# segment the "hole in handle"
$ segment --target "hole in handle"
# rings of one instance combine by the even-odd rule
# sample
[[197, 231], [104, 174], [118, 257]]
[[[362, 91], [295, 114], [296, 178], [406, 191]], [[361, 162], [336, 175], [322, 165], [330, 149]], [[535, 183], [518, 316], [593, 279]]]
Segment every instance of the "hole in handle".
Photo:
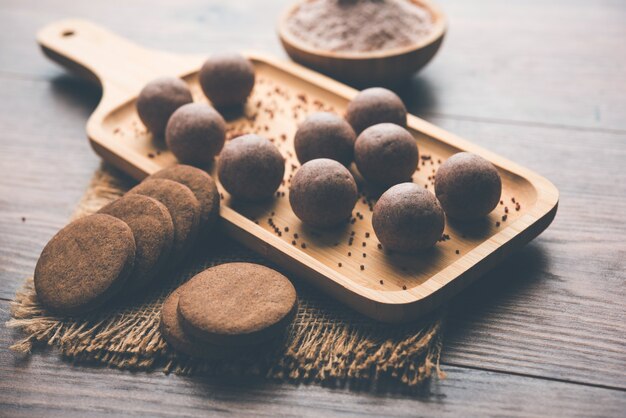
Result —
[[61, 34], [62, 37], [70, 37], [74, 35], [75, 35], [75, 31], [71, 29], [66, 29], [68, 30], [64, 30]]

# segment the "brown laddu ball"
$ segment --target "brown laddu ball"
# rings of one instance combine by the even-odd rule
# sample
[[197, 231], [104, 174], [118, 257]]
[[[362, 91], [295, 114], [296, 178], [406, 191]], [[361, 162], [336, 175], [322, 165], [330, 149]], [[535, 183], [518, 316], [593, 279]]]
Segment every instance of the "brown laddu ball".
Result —
[[276, 147], [266, 138], [253, 134], [248, 134], [233, 139], [226, 144], [218, 160], [218, 177], [222, 185], [234, 198], [246, 200], [260, 200], [272, 197], [280, 185], [283, 179], [285, 167], [284, 159]]
[[441, 237], [444, 230], [445, 222], [444, 212], [436, 198], [431, 192], [414, 183], [402, 183], [392, 187], [381, 196], [374, 207], [372, 222], [376, 236], [384, 247], [390, 250], [401, 252], [414, 252], [432, 247]]
[[226, 133], [226, 124], [222, 116], [213, 107], [200, 103], [190, 103], [180, 107], [173, 113], [168, 122], [165, 136], [168, 147], [180, 162], [195, 165], [205, 165], [210, 163], [216, 155], [220, 152], [224, 145]]
[[401, 99], [393, 92], [387, 89], [379, 87], [375, 87], [366, 89], [362, 91], [350, 101], [347, 109], [346, 118], [357, 134], [358, 135], [367, 128], [373, 125], [381, 123], [393, 123], [405, 127], [407, 122], [407, 111], [405, 106]]
[[203, 65], [199, 74], [199, 80], [204, 93], [214, 106], [218, 107], [229, 107], [244, 104], [253, 89], [255, 82], [255, 72], [252, 63], [244, 57], [238, 54], [217, 54], [210, 57]]
[[136, 102], [136, 106], [139, 117], [142, 122], [155, 136], [160, 137], [164, 135], [165, 129], [170, 116], [180, 107], [193, 101], [191, 93], [187, 85], [183, 80], [173, 77], [162, 77], [149, 82], [140, 92]]
[[346, 166], [352, 162], [353, 158], [353, 150], [356, 137], [355, 133], [351, 126], [342, 118], [334, 113], [324, 112], [317, 112], [308, 116], [299, 127], [295, 135], [294, 142], [295, 152], [300, 163], [303, 164], [311, 160], [319, 158], [328, 158], [337, 161]]
[[324, 228], [334, 226], [349, 218], [358, 198], [357, 186], [355, 181], [348, 169], [338, 162], [330, 159], [314, 159], [301, 166], [292, 179], [289, 191], [289, 199], [292, 209], [298, 218], [311, 226]]
[[418, 163], [418, 150], [416, 142], [410, 132], [400, 126], [390, 123], [381, 123], [368, 128], [359, 135], [355, 143], [355, 160], [358, 170], [368, 182], [380, 186], [390, 186], [401, 182], [410, 181], [411, 177], [415, 171]]
[[476, 220], [489, 214], [497, 205], [500, 199], [502, 188], [501, 178], [495, 166], [481, 156], [466, 152], [460, 152], [447, 159], [438, 169], [435, 176], [435, 192], [447, 216], [460, 220]]

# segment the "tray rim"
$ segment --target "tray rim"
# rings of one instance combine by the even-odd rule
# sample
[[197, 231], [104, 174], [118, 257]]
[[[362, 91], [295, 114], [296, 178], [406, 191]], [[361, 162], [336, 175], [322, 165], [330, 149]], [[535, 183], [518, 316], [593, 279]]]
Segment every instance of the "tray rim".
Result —
[[[523, 215], [420, 284], [406, 290], [380, 291], [360, 284], [319, 261], [309, 254], [294, 247], [225, 205], [220, 208], [221, 227], [231, 236], [292, 273], [307, 279], [358, 311], [377, 320], [385, 322], [405, 322], [426, 313], [461, 290], [478, 276], [489, 269], [510, 252], [534, 238], [550, 224], [558, 209], [559, 191], [550, 181], [531, 170], [410, 114], [407, 121], [408, 127], [453, 147], [483, 156], [500, 168], [524, 179], [532, 186], [536, 194], [536, 201]], [[87, 122], [86, 131], [92, 148], [103, 158], [138, 180], [161, 168], [157, 163], [133, 151], [129, 156], [128, 149], [118, 140], [110, 138], [104, 128], [104, 122], [109, 114], [135, 99], [140, 87], [134, 93], [100, 76], [103, 87], [103, 98]], [[296, 63], [280, 60], [260, 52], [248, 51], [243, 54], [253, 60], [276, 68], [349, 101], [359, 91]], [[159, 59], [173, 62], [160, 74], [187, 77], [198, 71], [206, 55], [178, 55], [143, 49], [148, 54], [159, 54]], [[69, 67], [74, 63], [80, 63], [80, 59], [58, 53], [46, 43], [46, 27], [40, 33], [38, 41], [45, 54]], [[432, 287], [425, 296], [412, 293], [417, 288], [424, 289], [426, 284]], [[92, 24], [78, 20], [70, 20], [75, 24]], [[84, 66], [97, 77], [98, 72]]]
[[[360, 284], [319, 261], [313, 256], [290, 245], [229, 207], [222, 205], [219, 216], [234, 225], [221, 227], [228, 233], [268, 258], [273, 259], [271, 248], [281, 252], [314, 271], [319, 279], [330, 280], [353, 294], [377, 305], [375, 310], [379, 312], [391, 306], [400, 307], [422, 303], [429, 304], [426, 300], [437, 296], [445, 287], [478, 264], [483, 262], [500, 247], [509, 243], [522, 231], [541, 221], [545, 217], [550, 217], [552, 211], [556, 212], [558, 201], [558, 191], [554, 185], [542, 176], [499, 155], [448, 132], [409, 113], [408, 120], [409, 127], [454, 147], [469, 151], [483, 156], [499, 167], [524, 179], [531, 185], [537, 194], [535, 203], [525, 214], [465, 254], [418, 286], [422, 286], [427, 282], [437, 281], [440, 277], [450, 276], [425, 296], [419, 296], [412, 293], [412, 289], [393, 291], [379, 291]], [[349, 100], [359, 92], [355, 89], [294, 63], [281, 61], [262, 53], [251, 51], [243, 53], [251, 59], [279, 69]], [[89, 119], [87, 133], [97, 151], [108, 148], [110, 140], [101, 136], [101, 130], [97, 128], [110, 113]], [[246, 230], [256, 238], [247, 240], [235, 231], [232, 226]], [[140, 168], [145, 176], [161, 167], [154, 162], [154, 167]], [[108, 111], [110, 112], [135, 99], [131, 97]], [[528, 222], [525, 227], [510, 235], [522, 221]], [[466, 261], [486, 252], [489, 247], [488, 253], [475, 262]], [[178, 76], [187, 77], [195, 73], [197, 69]], [[302, 274], [301, 268], [293, 269], [297, 274]], [[459, 270], [452, 278], [450, 271]], [[146, 157], [140, 156], [146, 162], [150, 162]], [[309, 276], [314, 272], [308, 271], [305, 275]], [[381, 313], [381, 319], [389, 316]], [[493, 240], [499, 243], [492, 247]]]

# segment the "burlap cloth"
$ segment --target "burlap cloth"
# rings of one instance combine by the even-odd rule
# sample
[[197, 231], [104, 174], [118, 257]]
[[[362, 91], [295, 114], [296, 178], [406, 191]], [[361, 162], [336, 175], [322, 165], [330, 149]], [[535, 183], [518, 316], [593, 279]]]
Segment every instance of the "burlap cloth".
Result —
[[[289, 276], [297, 290], [300, 302], [297, 316], [284, 338], [271, 349], [254, 357], [238, 358], [226, 361], [212, 361], [192, 359], [174, 351], [162, 338], [159, 327], [161, 306], [164, 299], [178, 285], [209, 266], [234, 261], [250, 261], [272, 266], [254, 253], [226, 237], [218, 236], [199, 246], [183, 265], [140, 300], [128, 301], [82, 318], [68, 318], [52, 316], [39, 305], [31, 278], [26, 281], [11, 306], [12, 317], [6, 326], [21, 329], [25, 336], [11, 347], [17, 352], [28, 353], [37, 343], [57, 347], [64, 356], [72, 361], [94, 363], [122, 369], [155, 370], [185, 374], [203, 373], [213, 375], [236, 374], [254, 374], [294, 382], [316, 382], [324, 384], [359, 386], [379, 385], [384, 382], [414, 388], [435, 373], [442, 375], [438, 365], [441, 345], [442, 312], [437, 313], [418, 322], [401, 326], [377, 323], [333, 300], [296, 277]], [[94, 212], [108, 202], [122, 195], [134, 183], [123, 174], [104, 164], [95, 174], [73, 217], [79, 217]]]

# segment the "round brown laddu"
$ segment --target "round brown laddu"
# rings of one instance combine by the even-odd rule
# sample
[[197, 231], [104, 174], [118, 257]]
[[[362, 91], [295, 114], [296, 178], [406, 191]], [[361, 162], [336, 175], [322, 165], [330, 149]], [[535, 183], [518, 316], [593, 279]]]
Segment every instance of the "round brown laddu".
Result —
[[219, 179], [222, 185], [234, 198], [244, 200], [260, 200], [272, 197], [282, 182], [285, 169], [285, 160], [276, 147], [266, 138], [253, 134], [248, 134], [233, 139], [226, 144], [219, 158], [217, 170]]
[[191, 279], [181, 293], [178, 305], [178, 311], [183, 329], [187, 334], [202, 341], [212, 344], [232, 346], [247, 346], [265, 342], [282, 334], [293, 318], [297, 309], [297, 295], [294, 287], [286, 277], [272, 269], [252, 263], [228, 263], [207, 269]]
[[429, 248], [436, 244], [441, 237], [445, 226], [445, 218], [443, 210], [433, 193], [414, 183], [402, 183], [392, 187], [381, 196], [375, 205], [372, 220], [372, 224], [377, 238], [386, 249], [402, 252], [413, 252]]
[[193, 193], [199, 202], [201, 211], [200, 216], [201, 227], [205, 231], [212, 229], [218, 219], [220, 204], [220, 196], [215, 182], [211, 176], [206, 172], [198, 168], [187, 165], [179, 164], [161, 170], [148, 177], [148, 179], [168, 179], [182, 184], [188, 187]]
[[244, 103], [250, 94], [255, 84], [255, 71], [251, 62], [242, 55], [229, 53], [227, 54], [216, 54], [210, 57], [202, 66], [199, 73], [199, 81], [203, 91], [207, 97], [215, 107], [230, 107], [240, 105]]
[[351, 173], [343, 165], [336, 161], [328, 159], [316, 159], [303, 164], [292, 178], [289, 190], [289, 200], [292, 210], [301, 221], [312, 226], [324, 228], [333, 226], [345, 221], [350, 217], [358, 198], [358, 192], [356, 183]]
[[34, 283], [38, 299], [45, 308], [55, 313], [71, 315], [84, 313], [100, 307], [119, 291], [133, 271], [136, 246], [131, 228], [124, 222], [112, 216], [103, 214], [94, 214], [74, 221], [59, 231], [43, 249], [36, 266], [34, 276]]
[[168, 121], [171, 115], [180, 107], [193, 101], [191, 93], [187, 85], [183, 80], [173, 77], [162, 77], [151, 81], [140, 91], [136, 102], [136, 106], [139, 117], [148, 130], [158, 137], [162, 137], [164, 133]]
[[476, 220], [489, 214], [497, 205], [500, 199], [502, 190], [502, 183], [497, 168], [487, 160], [475, 154], [464, 152], [460, 152], [450, 157], [440, 166], [435, 175], [435, 193], [448, 217], [460, 220]]
[[121, 197], [102, 208], [97, 212], [113, 216], [125, 222], [132, 230], [136, 245], [135, 264], [132, 274], [124, 288], [123, 293], [128, 294], [138, 291], [147, 285], [159, 272], [169, 256], [171, 251], [174, 239], [174, 228], [172, 219], [168, 210], [162, 203], [150, 197], [137, 194], [131, 194]]
[[178, 108], [169, 119], [165, 133], [166, 142], [168, 147], [180, 162], [200, 166], [206, 165], [212, 162], [214, 158], [221, 150], [224, 145], [226, 134], [226, 124], [222, 116], [212, 107], [203, 103], [189, 103]]
[[381, 123], [365, 129], [357, 138], [354, 150], [356, 166], [364, 178], [371, 184], [387, 187], [403, 182], [409, 181], [416, 170], [419, 156], [416, 141], [409, 131], [399, 126], [389, 123]]
[[193, 193], [188, 187], [174, 181], [165, 179], [146, 179], [128, 192], [130, 194], [138, 194], [151, 197], [162, 203], [168, 210], [171, 216], [174, 228], [174, 240], [172, 248], [172, 262], [179, 262], [186, 254], [188, 250], [193, 244], [197, 235], [200, 219], [200, 205]]
[[300, 124], [294, 138], [294, 146], [297, 157], [300, 163], [303, 164], [311, 160], [319, 158], [327, 158], [338, 161], [347, 167], [353, 160], [353, 151], [356, 134], [350, 125], [342, 118], [334, 113], [324, 112], [317, 112], [310, 115]]
[[357, 135], [370, 126], [381, 123], [392, 123], [400, 126], [405, 127], [407, 123], [407, 111], [405, 106], [401, 99], [393, 92], [387, 89], [379, 87], [372, 87], [364, 90], [357, 94], [349, 103], [346, 114], [346, 119], [354, 129]]

